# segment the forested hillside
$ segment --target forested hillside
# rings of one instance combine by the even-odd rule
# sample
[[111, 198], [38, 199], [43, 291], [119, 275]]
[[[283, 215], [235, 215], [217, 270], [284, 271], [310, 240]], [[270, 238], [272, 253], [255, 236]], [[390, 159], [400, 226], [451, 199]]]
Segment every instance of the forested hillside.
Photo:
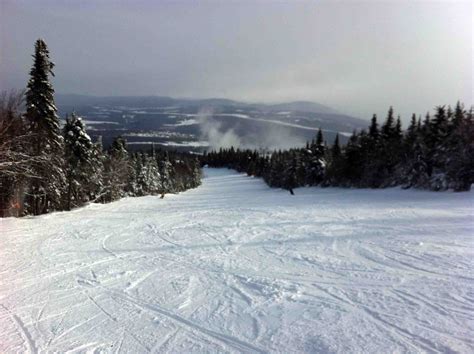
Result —
[[[0, 216], [15, 216], [44, 214], [56, 210], [69, 210], [74, 207], [78, 207], [90, 202], [110, 202], [125, 196], [160, 195], [177, 192], [196, 187], [200, 184], [200, 168], [198, 160], [190, 156], [160, 151], [142, 152], [131, 154], [127, 152], [125, 140], [118, 136], [107, 151], [103, 151], [101, 141], [93, 143], [82, 120], [73, 113], [62, 129], [54, 99], [54, 90], [49, 80], [53, 73], [54, 63], [50, 61], [48, 48], [43, 40], [38, 40], [35, 46], [34, 63], [30, 72], [30, 79], [25, 93], [19, 92], [3, 93], [0, 99]], [[22, 109], [26, 102], [26, 110]]]
[[332, 145], [328, 146], [324, 140], [322, 130], [318, 132], [317, 137], [303, 148], [275, 152], [271, 154], [262, 154], [257, 151], [236, 149], [232, 148], [211, 152], [203, 158], [204, 163], [214, 167], [227, 167], [246, 172], [250, 175], [264, 178], [267, 184], [273, 187], [281, 187], [290, 190], [302, 186], [338, 186], [364, 188], [380, 188], [392, 186], [401, 186], [405, 188], [419, 188], [437, 191], [452, 189], [456, 191], [469, 191], [474, 180], [474, 137], [473, 110], [466, 111], [459, 101], [454, 108], [442, 106], [436, 107], [434, 117], [427, 114], [423, 120], [413, 115], [409, 128], [403, 132], [400, 118], [396, 119], [392, 108], [389, 109], [387, 117], [380, 128], [375, 114], [368, 130], [355, 131], [345, 146], [340, 145], [338, 135]]

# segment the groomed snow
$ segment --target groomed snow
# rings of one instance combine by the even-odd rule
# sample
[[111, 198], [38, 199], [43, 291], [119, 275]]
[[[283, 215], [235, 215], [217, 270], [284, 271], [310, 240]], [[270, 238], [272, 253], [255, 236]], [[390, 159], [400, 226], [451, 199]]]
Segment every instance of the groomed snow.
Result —
[[474, 352], [473, 193], [440, 193], [393, 189], [384, 190], [298, 189], [295, 196], [281, 190], [269, 189], [262, 181], [226, 170], [207, 170], [202, 187], [177, 195], [168, 195], [163, 199], [156, 197], [128, 198], [106, 205], [92, 205], [74, 211], [20, 219], [0, 219], [0, 352], [174, 352], [341, 352]]

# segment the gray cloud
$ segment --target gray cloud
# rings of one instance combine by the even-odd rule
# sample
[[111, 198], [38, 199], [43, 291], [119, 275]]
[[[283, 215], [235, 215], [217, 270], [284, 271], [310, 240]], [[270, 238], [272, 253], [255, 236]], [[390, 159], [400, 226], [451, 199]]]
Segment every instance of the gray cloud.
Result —
[[53, 60], [57, 63], [55, 84], [56, 92], [101, 95], [168, 95], [182, 97], [224, 97], [249, 101], [272, 102], [292, 100], [312, 100], [364, 118], [369, 118], [372, 113], [384, 114], [390, 104], [406, 118], [413, 112], [422, 113], [438, 104], [453, 103], [459, 99], [472, 105], [473, 60], [472, 53], [472, 5], [469, 1], [421, 2], [409, 1], [377, 2], [340, 1], [282, 2], [258, 1], [227, 2], [105, 1], [0, 0], [0, 89], [25, 87], [35, 38], [43, 37], [49, 44]]

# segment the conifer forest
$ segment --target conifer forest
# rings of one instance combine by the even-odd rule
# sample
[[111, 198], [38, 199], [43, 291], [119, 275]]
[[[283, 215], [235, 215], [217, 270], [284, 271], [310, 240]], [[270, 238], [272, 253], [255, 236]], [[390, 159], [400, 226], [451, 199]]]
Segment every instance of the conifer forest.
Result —
[[107, 203], [128, 196], [161, 195], [178, 192], [197, 187], [200, 183], [201, 176], [199, 160], [189, 155], [156, 150], [128, 153], [125, 139], [118, 136], [106, 151], [100, 141], [92, 142], [81, 119], [72, 113], [61, 128], [54, 99], [54, 90], [50, 80], [54, 66], [45, 42], [40, 39], [35, 43], [34, 60], [30, 73], [30, 79], [25, 92], [4, 92], [0, 98], [0, 216], [38, 215], [53, 211], [64, 210], [82, 206], [89, 202]]
[[403, 131], [400, 118], [395, 119], [392, 107], [380, 127], [374, 114], [368, 130], [354, 131], [345, 147], [340, 145], [338, 135], [332, 145], [328, 145], [320, 129], [315, 138], [304, 147], [270, 153], [260, 153], [256, 151], [231, 148], [210, 152], [202, 160], [211, 167], [228, 167], [252, 176], [262, 177], [269, 186], [291, 190], [296, 187], [309, 186], [367, 188], [380, 188], [398, 186], [405, 188], [416, 188], [437, 191], [444, 191], [450, 189], [456, 191], [469, 191], [474, 180], [474, 135], [473, 110], [466, 111], [462, 104], [458, 102], [454, 108], [443, 106], [436, 107], [434, 116], [426, 115], [423, 119], [413, 114], [409, 128]]

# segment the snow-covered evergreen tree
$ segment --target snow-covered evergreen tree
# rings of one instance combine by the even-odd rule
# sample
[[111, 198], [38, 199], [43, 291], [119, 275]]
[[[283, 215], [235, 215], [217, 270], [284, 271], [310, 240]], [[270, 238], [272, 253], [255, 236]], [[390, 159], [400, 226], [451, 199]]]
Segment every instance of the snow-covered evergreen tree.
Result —
[[0, 217], [5, 216], [21, 216], [23, 212], [24, 187], [27, 180], [32, 173], [31, 166], [34, 159], [29, 155], [28, 146], [29, 141], [25, 123], [21, 115], [21, 108], [23, 101], [23, 92], [10, 91], [10, 93], [4, 92], [0, 95]]
[[172, 183], [172, 165], [170, 161], [168, 152], [165, 152], [164, 155], [159, 162], [159, 173], [161, 181], [160, 185], [162, 194], [172, 192], [174, 191]]
[[371, 120], [371, 123], [369, 129], [369, 135], [374, 142], [378, 141], [380, 133], [378, 126], [377, 120], [377, 116], [378, 115], [374, 114]]
[[409, 155], [408, 155], [399, 171], [400, 180], [403, 188], [409, 188], [413, 187], [420, 188], [427, 188], [429, 181], [428, 164], [426, 150], [421, 139], [417, 137], [410, 149]]
[[161, 178], [157, 161], [154, 153], [150, 156], [145, 153], [140, 153], [142, 154], [137, 154], [135, 165], [136, 171], [136, 187], [138, 196], [149, 195], [156, 195], [162, 191]]
[[192, 183], [190, 186], [190, 188], [195, 188], [199, 186], [201, 184], [202, 172], [199, 159], [197, 158], [196, 157], [193, 161], [192, 170]]
[[325, 178], [323, 182], [323, 186], [336, 186], [340, 184], [343, 167], [343, 162], [342, 153], [339, 141], [339, 134], [337, 134], [333, 144], [326, 155], [327, 164]]
[[456, 191], [464, 191], [469, 190], [474, 182], [474, 125], [472, 109], [469, 113], [464, 111], [459, 101], [454, 112], [449, 130], [450, 134], [446, 139], [443, 147], [445, 152], [445, 158], [444, 162], [446, 171], [446, 178], [448, 183], [448, 187], [452, 188]]
[[128, 154], [126, 147], [126, 141], [121, 137], [114, 138], [114, 140], [104, 163], [104, 188], [106, 189], [106, 193], [104, 193], [104, 201], [114, 201], [126, 195], [126, 188], [128, 184], [130, 173], [130, 168]]
[[63, 129], [65, 158], [65, 166], [67, 185], [67, 190], [65, 198], [66, 207], [69, 211], [73, 207], [81, 206], [88, 201], [95, 188], [95, 182], [91, 179], [97, 177], [94, 172], [94, 146], [89, 136], [86, 132], [84, 124], [81, 118], [76, 116], [73, 112], [71, 118], [66, 118], [66, 123]]
[[428, 136], [427, 145], [429, 149], [429, 160], [431, 169], [429, 185], [430, 189], [438, 191], [441, 190], [446, 190], [449, 186], [446, 170], [446, 164], [448, 159], [447, 152], [448, 149], [447, 145], [448, 123], [447, 112], [445, 106], [438, 106], [435, 110], [435, 114], [433, 119], [430, 123], [430, 135]]
[[317, 135], [316, 141], [313, 141], [309, 148], [304, 151], [304, 160], [306, 160], [305, 168], [306, 170], [306, 175], [305, 179], [304, 184], [311, 186], [315, 186], [319, 184], [323, 181], [325, 173], [326, 163], [324, 159], [325, 153], [325, 149], [322, 130], [319, 128]]
[[298, 185], [298, 178], [297, 174], [298, 170], [298, 166], [300, 162], [297, 154], [293, 152], [292, 154], [291, 152], [291, 158], [284, 171], [283, 176], [283, 183], [282, 187], [288, 190], [293, 196], [294, 192], [293, 189], [297, 187]]
[[100, 200], [102, 196], [105, 192], [104, 183], [104, 166], [105, 156], [103, 150], [102, 142], [102, 138], [100, 136], [95, 144], [94, 142], [92, 149], [91, 164], [90, 188], [88, 188], [89, 196], [89, 200], [95, 202]]
[[161, 182], [161, 178], [157, 161], [154, 151], [151, 156], [147, 156], [146, 162], [147, 168], [146, 180], [147, 182], [147, 194], [153, 195], [157, 195], [162, 189]]
[[128, 182], [126, 188], [128, 195], [133, 196], [140, 196], [144, 194], [142, 194], [138, 184], [138, 177], [141, 173], [142, 166], [141, 163], [141, 158], [139, 153], [134, 153], [130, 155], [129, 160], [130, 167], [129, 171], [129, 175]]
[[50, 75], [54, 76], [52, 69], [54, 65], [50, 60], [47, 45], [42, 39], [37, 39], [35, 46], [34, 63], [31, 71], [26, 93], [26, 112], [25, 117], [28, 123], [28, 129], [30, 137], [30, 154], [36, 158], [32, 166], [33, 174], [27, 196], [27, 210], [34, 214], [39, 214], [60, 208], [61, 204], [61, 198], [65, 185], [65, 181], [63, 153], [63, 139], [61, 135], [58, 115], [54, 100], [54, 90], [49, 80]]

